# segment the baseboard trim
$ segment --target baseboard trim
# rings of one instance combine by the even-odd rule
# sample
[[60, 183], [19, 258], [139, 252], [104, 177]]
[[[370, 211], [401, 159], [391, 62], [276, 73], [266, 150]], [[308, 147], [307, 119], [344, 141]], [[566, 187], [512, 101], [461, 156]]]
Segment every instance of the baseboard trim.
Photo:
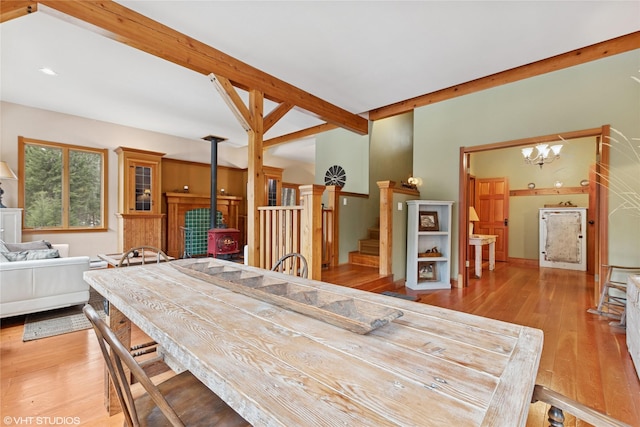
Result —
[[507, 261], [507, 262], [512, 263], [516, 265], [531, 267], [539, 267], [539, 260], [537, 259], [533, 259], [517, 258], [509, 257]]

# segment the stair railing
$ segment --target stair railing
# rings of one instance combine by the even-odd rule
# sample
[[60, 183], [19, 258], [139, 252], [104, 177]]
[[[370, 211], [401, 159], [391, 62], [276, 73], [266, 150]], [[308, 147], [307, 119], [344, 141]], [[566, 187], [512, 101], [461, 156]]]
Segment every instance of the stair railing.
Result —
[[[300, 206], [266, 206], [258, 208], [260, 224], [260, 245], [259, 268], [271, 269], [278, 259], [288, 253], [295, 252], [301, 253], [308, 261], [309, 278], [320, 281], [322, 265], [337, 265], [339, 253], [338, 239], [339, 235], [339, 213], [338, 206], [340, 187], [319, 185], [304, 185], [300, 187], [301, 202]], [[328, 208], [323, 208], [321, 199], [326, 187], [328, 194]]]
[[275, 263], [284, 255], [290, 253], [301, 252], [301, 229], [300, 225], [303, 206], [265, 206], [263, 207], [258, 207], [260, 224], [260, 246], [259, 267], [270, 270]]

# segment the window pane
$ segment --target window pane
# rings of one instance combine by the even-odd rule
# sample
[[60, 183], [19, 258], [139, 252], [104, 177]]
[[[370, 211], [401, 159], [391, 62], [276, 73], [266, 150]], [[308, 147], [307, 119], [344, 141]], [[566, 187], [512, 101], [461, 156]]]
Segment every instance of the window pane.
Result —
[[44, 229], [53, 231], [75, 229], [102, 231], [107, 228], [105, 191], [107, 150], [75, 146], [53, 142], [34, 140], [18, 137], [19, 150], [25, 155], [21, 169], [24, 185], [19, 197], [19, 205], [24, 207], [24, 229]]
[[267, 184], [268, 189], [267, 190], [267, 206], [276, 206], [277, 200], [277, 180], [273, 179], [268, 179]]
[[69, 150], [69, 196], [70, 200], [69, 213], [69, 227], [99, 227], [102, 223], [102, 187], [101, 183], [102, 169], [102, 156], [97, 153]]
[[25, 226], [29, 228], [50, 227], [62, 227], [62, 178], [63, 166], [61, 149], [35, 145], [25, 145]]

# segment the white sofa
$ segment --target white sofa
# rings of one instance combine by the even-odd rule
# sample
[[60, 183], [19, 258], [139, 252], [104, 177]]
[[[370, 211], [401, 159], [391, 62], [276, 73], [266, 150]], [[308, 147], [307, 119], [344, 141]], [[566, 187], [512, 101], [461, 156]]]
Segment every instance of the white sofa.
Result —
[[0, 318], [32, 313], [86, 303], [89, 298], [89, 285], [83, 280], [83, 272], [89, 270], [90, 260], [88, 256], [67, 257], [68, 253], [68, 244], [57, 245], [53, 244], [53, 248], [59, 251], [61, 258], [18, 261], [12, 262], [0, 262]]

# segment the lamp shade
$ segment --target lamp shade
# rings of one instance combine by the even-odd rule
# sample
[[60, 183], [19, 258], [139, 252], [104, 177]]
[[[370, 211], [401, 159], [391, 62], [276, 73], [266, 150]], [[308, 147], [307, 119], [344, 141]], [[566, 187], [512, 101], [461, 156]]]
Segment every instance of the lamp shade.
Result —
[[469, 221], [478, 221], [480, 220], [476, 211], [473, 206], [470, 206], [469, 209]]
[[0, 161], [0, 179], [12, 179], [16, 180], [18, 178], [5, 161]]

